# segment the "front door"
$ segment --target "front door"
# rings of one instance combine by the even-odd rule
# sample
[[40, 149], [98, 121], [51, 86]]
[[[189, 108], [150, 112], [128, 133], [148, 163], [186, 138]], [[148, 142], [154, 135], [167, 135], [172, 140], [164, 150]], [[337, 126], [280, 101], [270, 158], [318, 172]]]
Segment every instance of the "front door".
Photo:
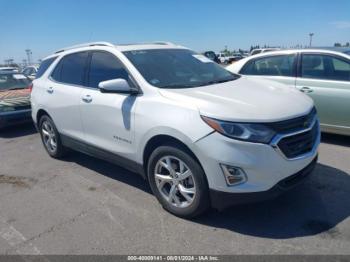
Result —
[[119, 155], [123, 157], [130, 158], [134, 151], [134, 111], [137, 97], [127, 94], [103, 93], [98, 89], [98, 84], [103, 81], [121, 78], [128, 80], [129, 76], [123, 65], [115, 55], [104, 51], [93, 51], [91, 55], [90, 69], [87, 78], [87, 88], [84, 89], [81, 95], [81, 111], [86, 143], [96, 147]]

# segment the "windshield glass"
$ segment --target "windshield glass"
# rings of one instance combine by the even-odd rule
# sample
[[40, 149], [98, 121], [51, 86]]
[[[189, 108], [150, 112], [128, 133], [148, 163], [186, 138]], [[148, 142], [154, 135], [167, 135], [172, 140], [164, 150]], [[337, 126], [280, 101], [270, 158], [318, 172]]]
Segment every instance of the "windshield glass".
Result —
[[230, 81], [237, 79], [239, 77], [231, 73], [204, 56], [186, 49], [152, 49], [150, 50], [144, 50], [128, 51], [124, 52], [125, 55], [151, 85], [161, 88], [187, 88], [208, 85]]
[[27, 88], [30, 83], [30, 80], [22, 74], [0, 74], [0, 91], [7, 90], [16, 89], [20, 89]]

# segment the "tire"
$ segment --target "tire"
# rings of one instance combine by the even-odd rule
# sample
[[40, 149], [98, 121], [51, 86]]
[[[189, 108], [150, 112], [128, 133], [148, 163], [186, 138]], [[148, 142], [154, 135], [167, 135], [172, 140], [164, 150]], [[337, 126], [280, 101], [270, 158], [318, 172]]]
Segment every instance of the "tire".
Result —
[[[49, 116], [45, 115], [44, 115], [40, 118], [39, 123], [39, 130], [44, 147], [49, 155], [54, 158], [62, 158], [66, 153], [66, 149], [62, 144], [61, 138], [53, 121]], [[52, 141], [53, 143], [50, 142]]]
[[[177, 216], [185, 218], [192, 218], [205, 212], [210, 207], [208, 184], [203, 170], [199, 164], [186, 150], [173, 146], [160, 146], [153, 151], [148, 162], [147, 173], [151, 189], [164, 209]], [[169, 171], [169, 163], [173, 171]]]

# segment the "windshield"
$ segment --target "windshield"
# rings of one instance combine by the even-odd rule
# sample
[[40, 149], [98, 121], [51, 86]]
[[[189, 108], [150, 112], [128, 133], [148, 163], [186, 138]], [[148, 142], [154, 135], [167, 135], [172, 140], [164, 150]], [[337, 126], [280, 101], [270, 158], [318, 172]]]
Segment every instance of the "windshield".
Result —
[[124, 52], [125, 56], [129, 59], [147, 81], [152, 85], [161, 88], [187, 88], [208, 85], [230, 81], [237, 79], [239, 77], [231, 73], [204, 56], [186, 49], [152, 49], [150, 50], [146, 50], [128, 51]]
[[22, 74], [0, 74], [0, 91], [7, 90], [16, 89], [20, 89], [27, 88], [30, 83], [30, 80]]

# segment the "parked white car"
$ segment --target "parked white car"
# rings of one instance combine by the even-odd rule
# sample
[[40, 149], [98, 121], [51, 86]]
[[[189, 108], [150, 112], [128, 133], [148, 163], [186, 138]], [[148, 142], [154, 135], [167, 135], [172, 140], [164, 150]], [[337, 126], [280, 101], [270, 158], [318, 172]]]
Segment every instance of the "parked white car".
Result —
[[16, 67], [0, 67], [0, 72], [12, 72], [16, 73], [19, 72], [18, 68]]
[[221, 209], [236, 203], [242, 203], [266, 199], [276, 195], [294, 186], [312, 171], [317, 161], [317, 150], [320, 140], [318, 119], [311, 99], [296, 90], [286, 88], [280, 84], [261, 80], [250, 80], [231, 73], [209, 59], [186, 48], [168, 43], [121, 45], [100, 42], [81, 45], [63, 49], [44, 59], [34, 82], [31, 95], [32, 117], [40, 132], [44, 147], [50, 156], [57, 158], [63, 156], [68, 147], [121, 165], [140, 174], [148, 181], [154, 194], [165, 209], [178, 216], [191, 217], [198, 215], [212, 206]]
[[226, 68], [228, 70], [234, 73], [245, 75], [250, 78], [259, 79], [266, 79], [276, 81], [297, 89], [309, 95], [314, 101], [320, 118], [321, 127], [322, 131], [345, 135], [350, 135], [350, 56], [344, 49], [344, 53], [325, 49], [302, 49], [300, 50], [290, 50], [278, 51], [256, 55], [242, 60]]
[[224, 53], [218, 53], [218, 54], [217, 56], [220, 61], [220, 63], [225, 64], [227, 64], [229, 61], [229, 56], [228, 56]]

